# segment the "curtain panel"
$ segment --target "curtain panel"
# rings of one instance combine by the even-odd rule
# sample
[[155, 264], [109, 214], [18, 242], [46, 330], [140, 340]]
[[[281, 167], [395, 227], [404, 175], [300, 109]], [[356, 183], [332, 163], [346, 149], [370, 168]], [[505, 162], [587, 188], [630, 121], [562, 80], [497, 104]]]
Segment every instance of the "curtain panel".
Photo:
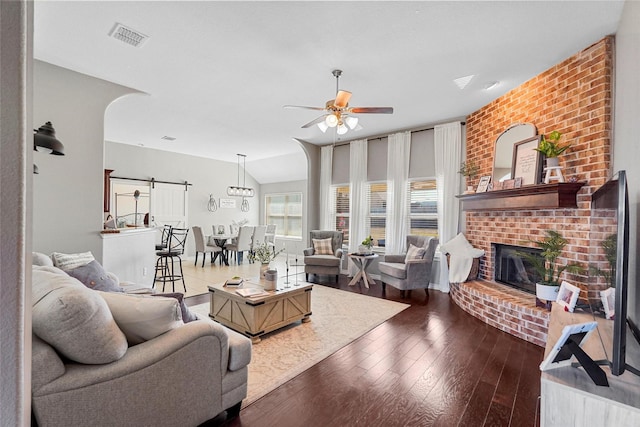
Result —
[[[461, 125], [458, 121], [434, 127], [434, 143], [435, 165], [438, 197], [437, 201], [438, 211], [438, 228], [439, 240], [442, 245], [455, 237], [458, 231], [459, 224], [460, 205], [456, 196], [460, 189], [460, 176], [457, 172], [461, 161], [462, 154]], [[438, 288], [444, 292], [449, 292], [448, 268], [445, 257], [440, 257], [440, 275]]]
[[335, 204], [331, 194], [333, 151], [333, 145], [328, 145], [321, 147], [321, 159], [320, 182], [320, 206], [330, 207], [327, 209], [320, 209], [320, 230], [334, 230], [336, 225], [331, 223], [335, 212]]
[[388, 136], [387, 171], [387, 196], [385, 249], [385, 253], [390, 254], [400, 254], [405, 251], [407, 228], [408, 206], [408, 180], [411, 144], [411, 132], [402, 132]]
[[[349, 237], [349, 252], [357, 252], [359, 244], [367, 237], [367, 193], [366, 189], [367, 173], [367, 139], [352, 141], [350, 144], [350, 214]], [[358, 272], [356, 268], [351, 261], [349, 264], [349, 273], [352, 276]]]

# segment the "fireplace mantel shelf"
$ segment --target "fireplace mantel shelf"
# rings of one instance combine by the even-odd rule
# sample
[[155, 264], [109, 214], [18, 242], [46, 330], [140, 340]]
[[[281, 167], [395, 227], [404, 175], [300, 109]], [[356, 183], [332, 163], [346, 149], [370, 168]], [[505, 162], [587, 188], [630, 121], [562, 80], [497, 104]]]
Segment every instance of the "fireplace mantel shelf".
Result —
[[474, 210], [510, 210], [533, 209], [577, 208], [577, 193], [586, 182], [575, 182], [573, 183], [557, 183], [527, 186], [519, 188], [491, 191], [482, 193], [464, 194], [455, 196], [462, 200], [462, 209], [467, 211]]

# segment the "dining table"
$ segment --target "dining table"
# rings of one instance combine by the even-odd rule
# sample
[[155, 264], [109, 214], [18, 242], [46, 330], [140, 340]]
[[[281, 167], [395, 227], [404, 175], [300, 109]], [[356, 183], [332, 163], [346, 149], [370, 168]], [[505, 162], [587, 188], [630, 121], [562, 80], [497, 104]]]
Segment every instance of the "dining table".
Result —
[[227, 253], [225, 250], [225, 245], [228, 239], [232, 239], [237, 237], [237, 234], [226, 233], [222, 234], [216, 234], [209, 236], [210, 241], [212, 240], [214, 244], [223, 250], [215, 253], [214, 258], [219, 256], [222, 262], [227, 266], [229, 266], [228, 258]]

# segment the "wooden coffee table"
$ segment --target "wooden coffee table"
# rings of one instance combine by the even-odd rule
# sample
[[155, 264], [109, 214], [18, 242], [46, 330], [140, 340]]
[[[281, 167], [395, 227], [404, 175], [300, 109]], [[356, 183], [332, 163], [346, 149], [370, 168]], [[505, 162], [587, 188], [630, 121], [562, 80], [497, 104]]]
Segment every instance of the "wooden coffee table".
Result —
[[252, 297], [242, 297], [236, 293], [236, 289], [257, 288], [262, 289], [258, 281], [245, 281], [241, 287], [227, 287], [222, 283], [213, 285], [208, 287], [210, 295], [210, 318], [250, 338], [254, 344], [261, 341], [261, 336], [300, 320], [305, 323], [310, 321], [311, 311], [311, 293], [313, 285], [302, 281], [299, 285], [274, 291], [268, 291], [267, 295]]

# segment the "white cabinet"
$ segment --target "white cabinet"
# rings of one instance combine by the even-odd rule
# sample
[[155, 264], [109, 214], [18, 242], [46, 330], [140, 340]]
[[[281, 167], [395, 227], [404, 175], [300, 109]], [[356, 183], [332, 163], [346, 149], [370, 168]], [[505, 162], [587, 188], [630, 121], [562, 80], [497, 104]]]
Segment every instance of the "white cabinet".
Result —
[[[612, 376], [608, 367], [604, 367], [610, 387], [596, 386], [582, 368], [566, 367], [558, 368], [542, 372], [541, 379], [541, 427], [568, 427], [572, 426], [587, 427], [633, 427], [640, 426], [640, 378], [628, 371], [620, 376]], [[548, 339], [545, 356], [558, 338], [564, 325], [593, 321], [592, 315], [565, 312], [554, 302], [549, 327]], [[598, 335], [595, 331], [582, 348], [595, 360], [605, 359], [604, 352]], [[599, 324], [597, 330], [604, 336], [609, 335], [613, 321], [597, 318]], [[636, 343], [628, 342], [628, 348]], [[629, 335], [627, 340], [634, 340]]]

